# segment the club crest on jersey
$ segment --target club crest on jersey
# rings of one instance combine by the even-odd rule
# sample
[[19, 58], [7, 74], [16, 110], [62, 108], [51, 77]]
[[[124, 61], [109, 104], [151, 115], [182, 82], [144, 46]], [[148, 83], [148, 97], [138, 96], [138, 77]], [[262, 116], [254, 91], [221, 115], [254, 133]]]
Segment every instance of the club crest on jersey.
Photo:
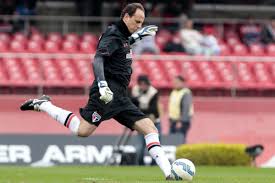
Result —
[[101, 116], [95, 111], [94, 113], [93, 111], [92, 118], [92, 122], [98, 122], [101, 118]]

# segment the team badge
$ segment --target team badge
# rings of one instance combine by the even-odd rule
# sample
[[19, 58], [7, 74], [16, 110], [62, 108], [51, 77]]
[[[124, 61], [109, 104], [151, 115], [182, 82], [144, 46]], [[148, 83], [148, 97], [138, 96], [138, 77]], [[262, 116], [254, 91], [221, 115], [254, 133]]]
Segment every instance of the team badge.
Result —
[[95, 111], [94, 113], [93, 111], [92, 118], [92, 122], [98, 122], [101, 118], [101, 116]]

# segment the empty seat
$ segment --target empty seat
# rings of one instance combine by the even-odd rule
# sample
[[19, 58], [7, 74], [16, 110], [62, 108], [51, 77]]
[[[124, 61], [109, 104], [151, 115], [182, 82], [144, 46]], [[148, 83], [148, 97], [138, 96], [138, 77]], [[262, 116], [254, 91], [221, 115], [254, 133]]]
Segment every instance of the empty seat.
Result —
[[62, 51], [66, 53], [76, 53], [78, 50], [77, 44], [70, 41], [64, 41], [62, 44]]
[[47, 37], [48, 42], [49, 41], [52, 41], [56, 43], [59, 43], [59, 45], [62, 41], [62, 35], [60, 33], [52, 32], [53, 33], [49, 33]]
[[42, 44], [41, 42], [32, 40], [33, 41], [29, 41], [27, 44], [27, 51], [34, 53], [38, 53], [43, 51]]
[[45, 45], [44, 46], [44, 51], [48, 52], [49, 53], [56, 53], [60, 51], [60, 47], [59, 47], [58, 43], [57, 43], [53, 41], [46, 41]]
[[237, 56], [247, 56], [248, 54], [248, 52], [247, 47], [243, 44], [237, 44], [232, 48], [233, 50], [233, 54]]
[[268, 56], [275, 56], [275, 44], [268, 44], [266, 47], [266, 52]]
[[249, 47], [250, 54], [253, 56], [264, 56], [265, 55], [263, 46], [259, 44], [251, 44]]
[[16, 40], [15, 40], [11, 42], [10, 46], [10, 50], [13, 52], [24, 52], [25, 51], [25, 47], [24, 43]]
[[0, 31], [0, 42], [3, 42], [8, 43], [10, 41], [10, 37], [9, 34], [5, 33], [1, 33]]
[[70, 34], [66, 34], [64, 37], [65, 42], [66, 41], [73, 42], [73, 43], [78, 44], [79, 42], [79, 36], [75, 33], [69, 33]]
[[80, 43], [80, 52], [85, 53], [95, 53], [96, 50], [94, 45], [87, 41], [84, 41]]

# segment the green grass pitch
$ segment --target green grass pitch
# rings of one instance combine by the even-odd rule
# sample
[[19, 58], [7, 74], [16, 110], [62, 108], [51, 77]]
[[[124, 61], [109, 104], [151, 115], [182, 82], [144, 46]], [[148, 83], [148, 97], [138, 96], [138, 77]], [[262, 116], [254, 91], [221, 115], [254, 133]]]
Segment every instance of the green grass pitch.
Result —
[[[137, 183], [141, 182], [150, 183], [167, 183], [158, 167], [148, 167], [118, 166], [61, 166], [45, 168], [34, 168], [22, 166], [0, 166], [0, 183], [127, 183]], [[266, 169], [243, 167], [196, 167], [196, 175], [191, 183], [275, 183], [275, 169]], [[169, 182], [175, 182], [174, 180]]]

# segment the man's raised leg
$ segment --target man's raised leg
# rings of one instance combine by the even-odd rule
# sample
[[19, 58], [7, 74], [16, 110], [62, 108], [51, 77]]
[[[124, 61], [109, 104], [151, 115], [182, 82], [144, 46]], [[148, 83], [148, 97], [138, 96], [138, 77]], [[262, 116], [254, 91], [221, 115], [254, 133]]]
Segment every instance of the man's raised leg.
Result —
[[31, 99], [23, 103], [20, 108], [23, 111], [29, 110], [36, 111], [41, 112], [39, 111], [45, 112], [50, 116], [61, 124], [68, 128], [73, 134], [84, 137], [88, 136], [93, 133], [93, 132], [97, 127], [94, 125], [89, 124], [88, 122], [82, 119], [80, 120], [76, 115], [71, 112], [56, 106], [52, 104], [50, 97], [46, 95], [44, 95], [37, 99]]

